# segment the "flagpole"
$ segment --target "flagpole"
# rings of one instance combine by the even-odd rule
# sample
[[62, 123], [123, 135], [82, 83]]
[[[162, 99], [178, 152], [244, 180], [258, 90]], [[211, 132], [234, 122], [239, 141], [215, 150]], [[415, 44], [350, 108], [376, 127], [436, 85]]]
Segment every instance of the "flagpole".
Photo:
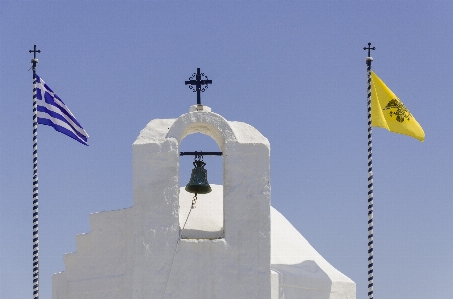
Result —
[[34, 49], [28, 51], [34, 54], [34, 58], [31, 60], [33, 73], [33, 299], [39, 299], [39, 249], [38, 226], [38, 168], [37, 145], [37, 129], [38, 125], [37, 118], [37, 104], [36, 100], [37, 96], [36, 79], [36, 64], [38, 63], [38, 59], [36, 57], [36, 53], [40, 53], [42, 51], [36, 49], [36, 45], [34, 45]]
[[373, 299], [373, 183], [372, 160], [372, 133], [371, 110], [371, 63], [373, 59], [370, 54], [370, 50], [375, 50], [375, 47], [371, 47], [371, 43], [368, 43], [368, 47], [364, 47], [363, 49], [368, 51], [368, 57], [366, 58], [367, 70], [367, 100], [368, 122], [368, 298]]

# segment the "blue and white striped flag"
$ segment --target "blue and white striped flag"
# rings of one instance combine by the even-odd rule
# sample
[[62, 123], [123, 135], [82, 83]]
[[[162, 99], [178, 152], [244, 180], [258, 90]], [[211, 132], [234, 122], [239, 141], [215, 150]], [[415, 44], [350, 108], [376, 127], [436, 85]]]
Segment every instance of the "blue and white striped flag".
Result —
[[88, 135], [74, 116], [59, 97], [55, 94], [43, 80], [36, 74], [36, 80], [35, 84], [37, 103], [37, 114], [38, 124], [42, 124], [52, 126], [55, 130], [64, 134], [78, 141], [83, 144], [88, 146], [87, 141]]

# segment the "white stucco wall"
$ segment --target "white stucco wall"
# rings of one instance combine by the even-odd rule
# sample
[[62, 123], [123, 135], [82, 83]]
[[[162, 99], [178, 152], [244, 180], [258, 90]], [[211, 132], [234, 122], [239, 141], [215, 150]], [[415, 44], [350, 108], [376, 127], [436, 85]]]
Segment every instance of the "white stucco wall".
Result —
[[[355, 283], [327, 262], [290, 223], [284, 216], [271, 206], [270, 212], [271, 221], [271, 299], [278, 299], [323, 298], [338, 299], [355, 298]], [[222, 222], [221, 212], [222, 186], [210, 184], [213, 190], [210, 194], [204, 195], [198, 199], [197, 208], [192, 211], [190, 220], [185, 227], [193, 234], [206, 234], [215, 233], [221, 228]], [[191, 204], [191, 194], [187, 193], [181, 187], [180, 198], [180, 210], [185, 212], [180, 213], [180, 224], [184, 223]]]
[[[76, 236], [77, 251], [64, 256], [65, 271], [53, 275], [53, 299], [130, 298], [136, 299], [153, 298], [236, 298], [251, 299], [342, 298], [355, 298], [355, 284], [325, 261], [287, 221], [283, 216], [270, 207], [270, 170], [269, 165], [270, 149], [268, 140], [250, 125], [240, 122], [229, 122], [206, 107], [202, 112], [194, 109], [176, 119], [153, 119], [140, 133], [133, 145], [133, 186], [134, 198], [132, 207], [116, 211], [97, 213], [90, 215], [91, 232]], [[191, 196], [180, 192], [178, 173], [179, 165], [179, 145], [186, 136], [198, 132], [214, 138], [223, 153], [223, 186], [213, 186], [213, 192], [199, 197], [199, 203], [194, 214], [195, 222], [188, 222], [182, 238], [179, 242], [180, 224], [187, 214]]]
[[[270, 298], [270, 221], [269, 142], [255, 128], [243, 123], [226, 121], [221, 115], [206, 111], [186, 113], [177, 119], [153, 120], [142, 131], [133, 145], [133, 182], [134, 198], [133, 207], [121, 211], [93, 214], [91, 218], [92, 233], [77, 236], [77, 252], [65, 255], [65, 271], [54, 276], [53, 285], [53, 298], [162, 298], [165, 291], [165, 298]], [[170, 270], [179, 234], [179, 186], [178, 177], [179, 145], [184, 137], [197, 131], [214, 138], [223, 153], [224, 180], [223, 189], [224, 216], [223, 239], [184, 239], [180, 240], [170, 276]], [[113, 223], [115, 218], [124, 219], [119, 223]], [[104, 228], [101, 222], [110, 226]]]

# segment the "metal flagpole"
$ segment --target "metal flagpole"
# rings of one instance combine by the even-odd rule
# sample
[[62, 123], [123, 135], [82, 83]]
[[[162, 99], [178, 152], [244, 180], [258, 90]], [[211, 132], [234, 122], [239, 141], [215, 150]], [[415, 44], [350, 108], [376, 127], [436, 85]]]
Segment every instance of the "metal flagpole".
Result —
[[368, 51], [368, 57], [366, 58], [367, 70], [367, 99], [368, 121], [368, 298], [373, 299], [373, 183], [372, 160], [372, 133], [371, 110], [371, 63], [373, 59], [370, 55], [370, 50], [375, 50], [375, 47], [371, 47], [371, 43], [368, 43], [368, 47], [364, 47], [363, 49]]
[[28, 52], [34, 54], [34, 58], [31, 60], [33, 73], [33, 299], [39, 299], [39, 250], [38, 227], [38, 170], [37, 147], [37, 129], [38, 125], [37, 118], [37, 104], [36, 99], [37, 95], [36, 80], [36, 64], [38, 63], [38, 59], [36, 57], [36, 53], [40, 53], [42, 51], [36, 49], [36, 45], [34, 45], [34, 49]]

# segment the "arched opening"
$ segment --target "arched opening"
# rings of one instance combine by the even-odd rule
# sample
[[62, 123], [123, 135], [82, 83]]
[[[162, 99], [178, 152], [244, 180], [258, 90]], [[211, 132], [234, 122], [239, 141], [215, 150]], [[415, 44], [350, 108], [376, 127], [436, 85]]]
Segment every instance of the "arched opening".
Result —
[[[194, 156], [180, 156], [179, 161], [179, 182], [180, 186], [179, 205], [179, 220], [182, 231], [182, 238], [191, 239], [214, 239], [223, 238], [224, 234], [223, 190], [223, 157], [206, 155], [202, 157], [206, 164], [207, 176], [212, 192], [207, 194], [198, 194], [195, 206], [191, 211], [191, 206], [194, 193], [189, 193], [184, 189], [191, 177], [193, 167]], [[196, 133], [186, 136], [181, 142], [179, 148], [180, 152], [192, 152], [196, 151], [209, 152], [219, 152], [221, 151], [215, 140], [208, 136], [200, 133]]]

